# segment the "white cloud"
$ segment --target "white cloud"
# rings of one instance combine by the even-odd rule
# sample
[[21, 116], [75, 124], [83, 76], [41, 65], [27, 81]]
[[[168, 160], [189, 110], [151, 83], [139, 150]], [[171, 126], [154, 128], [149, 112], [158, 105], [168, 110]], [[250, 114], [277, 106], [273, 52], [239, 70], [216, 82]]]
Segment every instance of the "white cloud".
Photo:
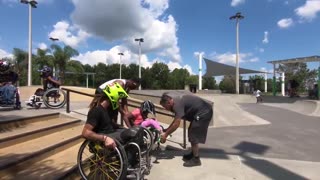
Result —
[[0, 49], [0, 59], [6, 57], [13, 58], [13, 54], [11, 54], [2, 49]]
[[265, 44], [269, 43], [268, 35], [269, 35], [268, 31], [265, 31], [264, 34], [264, 39], [261, 41]]
[[[236, 61], [236, 54], [235, 54], [228, 52], [227, 53], [221, 54], [214, 53], [208, 58], [217, 61], [221, 63], [232, 65], [234, 65]], [[259, 58], [257, 57], [253, 57], [253, 54], [251, 53], [240, 53], [239, 56], [239, 63], [255, 62], [259, 61]]]
[[39, 43], [38, 46], [38, 48], [44, 50], [48, 48], [46, 44], [44, 43]]
[[295, 9], [295, 12], [300, 18], [304, 20], [311, 21], [316, 18], [318, 12], [320, 12], [320, 0], [307, 0], [305, 4], [302, 6]]
[[288, 28], [293, 25], [293, 20], [290, 18], [285, 18], [287, 19], [282, 19], [277, 22], [278, 26], [283, 29]]
[[196, 73], [192, 72], [192, 67], [188, 65], [181, 66], [179, 63], [170, 61], [166, 64], [168, 65], [170, 71], [172, 71], [177, 68], [178, 69], [186, 69], [190, 74], [194, 75]]
[[148, 6], [149, 6], [149, 9], [151, 13], [152, 13], [154, 17], [157, 17], [163, 14], [163, 12], [169, 7], [169, 3], [168, 1], [170, 0], [143, 0], [143, 3]]
[[232, 0], [231, 5], [231, 6], [235, 7], [241, 4], [245, 3], [245, 0]]
[[81, 43], [85, 42], [86, 40], [90, 35], [86, 32], [82, 30], [75, 26], [71, 26], [67, 21], [59, 21], [61, 22], [57, 22], [54, 26], [54, 30], [49, 33], [49, 37], [57, 38], [62, 42], [65, 44], [75, 48]]
[[[94, 65], [98, 63], [104, 63], [108, 64], [119, 63], [120, 59], [120, 57], [117, 53], [121, 52], [124, 54], [121, 58], [121, 64], [125, 64], [128, 65], [132, 63], [137, 64], [139, 63], [139, 57], [138, 55], [133, 53], [125, 47], [121, 46], [116, 46], [108, 50], [101, 50], [89, 51], [78, 56], [73, 58], [74, 59], [78, 60], [84, 64], [87, 64]], [[146, 55], [142, 55], [141, 58], [141, 66], [144, 67], [150, 67], [153, 65], [152, 64], [148, 59]]]
[[[178, 40], [176, 36], [177, 25], [174, 19], [171, 15], [165, 15], [164, 11], [169, 7], [168, 0], [145, 0], [141, 2], [140, 0], [121, 1], [106, 0], [86, 1], [72, 0], [75, 8], [71, 16], [74, 23], [87, 32], [91, 34], [102, 38], [108, 41], [112, 41], [119, 40], [125, 42], [124, 46], [126, 46], [133, 52], [138, 53], [137, 42], [134, 41], [135, 38], [144, 38], [144, 42], [142, 44], [142, 53], [149, 53], [153, 52], [177, 62], [181, 61], [180, 50], [178, 46]], [[87, 8], [89, 6], [92, 8]]]
[[264, 67], [262, 67], [261, 66], [260, 71], [269, 73], [273, 73], [273, 69], [266, 70], [268, 69]]

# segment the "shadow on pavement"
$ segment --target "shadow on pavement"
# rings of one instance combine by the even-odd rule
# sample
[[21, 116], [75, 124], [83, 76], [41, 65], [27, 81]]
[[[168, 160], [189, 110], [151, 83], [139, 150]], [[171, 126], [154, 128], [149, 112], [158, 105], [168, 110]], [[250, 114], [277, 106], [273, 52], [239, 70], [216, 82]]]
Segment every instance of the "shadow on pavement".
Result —
[[[204, 158], [213, 159], [227, 159], [225, 160], [231, 159], [230, 155], [237, 155], [241, 157], [242, 164], [267, 177], [271, 179], [282, 179], [299, 180], [303, 180], [308, 179], [294, 172], [280, 166], [274, 163], [264, 159], [254, 158], [249, 156], [248, 154], [251, 153], [258, 155], [261, 155], [267, 152], [270, 147], [262, 144], [253, 143], [251, 142], [243, 141], [232, 148], [238, 150], [238, 153], [230, 153], [225, 151], [221, 149], [207, 148], [200, 148], [200, 154], [201, 158], [206, 159]], [[183, 154], [187, 153], [186, 150], [170, 146], [168, 146], [163, 150], [159, 151], [155, 156], [159, 159], [172, 159], [177, 156], [183, 156]]]
[[295, 97], [289, 98], [291, 97], [275, 96], [262, 96], [263, 102], [264, 103], [295, 103], [296, 101], [311, 100], [305, 97]]

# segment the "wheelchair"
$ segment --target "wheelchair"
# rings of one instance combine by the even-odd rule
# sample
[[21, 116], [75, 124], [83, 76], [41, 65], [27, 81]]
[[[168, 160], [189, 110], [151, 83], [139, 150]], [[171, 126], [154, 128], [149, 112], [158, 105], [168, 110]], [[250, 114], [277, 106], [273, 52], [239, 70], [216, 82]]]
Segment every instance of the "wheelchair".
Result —
[[104, 146], [103, 142], [96, 142], [88, 140], [85, 140], [80, 147], [77, 158], [77, 164], [79, 172], [83, 180], [98, 179], [110, 179], [115, 180], [132, 179], [136, 179], [140, 180], [144, 179], [144, 176], [149, 174], [151, 169], [151, 162], [150, 153], [154, 138], [152, 134], [148, 129], [141, 127], [133, 127], [140, 129], [130, 133], [123, 133], [126, 131], [130, 131], [130, 129], [124, 130], [121, 134], [121, 140], [114, 138], [116, 145], [116, 149], [109, 149]]
[[46, 107], [55, 109], [63, 107], [66, 103], [66, 93], [62, 90], [63, 89], [51, 87], [53, 88], [49, 88], [45, 91], [41, 88], [37, 89], [37, 90], [34, 95], [30, 96], [29, 100], [25, 102], [27, 106], [33, 107], [37, 109], [39, 109], [43, 103]]
[[10, 101], [8, 102], [4, 101], [2, 94], [3, 93], [0, 89], [0, 107], [13, 107], [13, 109], [19, 110], [21, 109], [20, 94], [18, 87], [15, 87], [14, 90], [14, 95]]

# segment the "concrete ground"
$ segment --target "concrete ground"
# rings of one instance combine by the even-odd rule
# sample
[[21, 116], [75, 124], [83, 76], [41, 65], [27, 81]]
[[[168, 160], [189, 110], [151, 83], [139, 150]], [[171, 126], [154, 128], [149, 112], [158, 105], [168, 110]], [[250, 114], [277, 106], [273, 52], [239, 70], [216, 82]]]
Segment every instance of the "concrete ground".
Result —
[[[201, 146], [201, 156], [202, 166], [189, 168], [183, 167], [182, 155], [188, 150], [181, 149], [182, 135], [182, 129], [179, 128], [162, 148], [162, 151], [157, 152], [158, 163], [154, 163], [148, 179], [163, 179], [188, 180], [201, 179], [234, 180], [281, 179], [295, 180], [310, 179], [315, 180], [320, 179], [320, 146], [318, 142], [320, 138], [319, 127], [320, 129], [320, 105], [319, 101], [313, 101], [302, 99], [295, 99], [279, 97], [264, 97], [264, 103], [260, 104], [255, 104], [255, 97], [244, 95], [195, 94], [214, 102], [214, 126], [209, 128], [207, 143]], [[91, 99], [87, 99], [82, 96], [72, 96], [73, 100], [71, 106], [73, 114], [84, 117], [88, 103]], [[33, 110], [24, 108], [22, 111], [12, 111], [0, 110], [0, 118], [1, 120], [9, 116], [25, 115], [50, 111], [59, 111], [64, 112], [64, 109], [56, 110], [43, 109], [37, 110]], [[35, 91], [24, 87], [20, 88], [22, 94], [30, 94]], [[80, 89], [79, 90], [94, 93], [92, 89]], [[161, 95], [162, 92], [158, 92], [152, 91], [153, 95]], [[25, 100], [28, 96], [23, 95], [21, 99]]]

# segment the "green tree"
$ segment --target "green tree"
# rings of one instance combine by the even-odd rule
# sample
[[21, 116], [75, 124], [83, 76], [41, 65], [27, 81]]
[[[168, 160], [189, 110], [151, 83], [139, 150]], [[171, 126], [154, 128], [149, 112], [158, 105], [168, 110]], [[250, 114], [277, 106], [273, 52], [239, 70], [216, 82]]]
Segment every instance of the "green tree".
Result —
[[168, 83], [171, 90], [172, 89], [184, 89], [187, 81], [187, 79], [190, 75], [188, 71], [185, 69], [179, 69], [175, 68], [169, 75], [169, 79], [170, 79]]
[[27, 85], [27, 79], [28, 61], [28, 54], [27, 52], [22, 50], [18, 48], [14, 48], [13, 50], [14, 60], [14, 68], [16, 72], [19, 76], [19, 85], [22, 86]]
[[62, 48], [58, 45], [54, 44], [50, 46], [53, 52], [54, 62], [54, 67], [58, 67], [59, 71], [59, 75], [63, 82], [63, 80], [65, 75], [66, 65], [67, 67], [67, 62], [71, 60], [71, 57], [79, 55], [78, 51], [74, 49], [70, 46], [64, 46], [64, 48]]
[[32, 67], [33, 71], [33, 75], [32, 78], [33, 84], [37, 84], [37, 85], [41, 84], [41, 76], [40, 78], [39, 73], [37, 70], [41, 69], [44, 65], [46, 65], [50, 67], [53, 67], [54, 63], [53, 56], [48, 54], [50, 51], [50, 49], [42, 49], [38, 48], [37, 50], [37, 54], [34, 56], [33, 61]]
[[96, 74], [95, 78], [95, 82], [96, 86], [98, 86], [105, 82], [106, 82], [105, 72], [107, 71], [107, 65], [103, 63], [99, 63], [96, 65], [94, 65], [94, 71]]
[[199, 79], [197, 75], [192, 75], [188, 77], [187, 80], [187, 85], [193, 84], [198, 85], [198, 81], [199, 83], [198, 79]]
[[75, 60], [71, 60], [67, 62], [66, 71], [65, 73], [69, 75], [66, 77], [65, 78], [64, 85], [79, 86], [85, 86], [86, 80], [86, 76], [84, 73], [84, 69], [80, 61]]
[[230, 75], [225, 75], [221, 81], [219, 85], [219, 87], [222, 92], [231, 93], [235, 93], [235, 77]]
[[265, 80], [263, 76], [261, 75], [257, 75], [253, 76], [249, 76], [249, 79], [251, 87], [255, 89], [259, 89], [261, 91], [263, 89], [264, 89]]
[[307, 64], [305, 63], [289, 63], [287, 64], [283, 64], [279, 65], [279, 71], [285, 72], [286, 82], [285, 82], [287, 85], [290, 80], [294, 80], [299, 83], [298, 91], [305, 91], [307, 87], [308, 82], [316, 82], [317, 72], [316, 70], [311, 70], [307, 68]]
[[216, 81], [214, 77], [203, 77], [203, 89], [216, 89], [217, 87]]
[[153, 65], [150, 69], [151, 73], [154, 78], [155, 81], [152, 84], [152, 89], [169, 89], [170, 87], [168, 86], [169, 74], [170, 72], [168, 66], [166, 64], [158, 62], [157, 62], [153, 64]]

